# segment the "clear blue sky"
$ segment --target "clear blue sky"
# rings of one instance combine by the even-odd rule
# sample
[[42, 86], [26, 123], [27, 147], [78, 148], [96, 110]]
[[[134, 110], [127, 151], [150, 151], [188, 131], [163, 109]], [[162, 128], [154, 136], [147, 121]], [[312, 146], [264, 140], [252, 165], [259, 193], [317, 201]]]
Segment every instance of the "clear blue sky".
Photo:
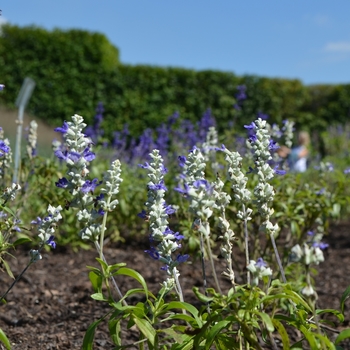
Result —
[[119, 48], [121, 61], [128, 64], [142, 64], [190, 68], [198, 70], [209, 69], [233, 72], [238, 75], [249, 74], [272, 77], [295, 78], [302, 80], [305, 84], [324, 83], [350, 83], [350, 0], [240, 0], [179, 0], [175, 1], [163, 0], [0, 0], [1, 20], [20, 26], [33, 24], [48, 29], [58, 28], [63, 29], [77, 28], [104, 33], [113, 44]]

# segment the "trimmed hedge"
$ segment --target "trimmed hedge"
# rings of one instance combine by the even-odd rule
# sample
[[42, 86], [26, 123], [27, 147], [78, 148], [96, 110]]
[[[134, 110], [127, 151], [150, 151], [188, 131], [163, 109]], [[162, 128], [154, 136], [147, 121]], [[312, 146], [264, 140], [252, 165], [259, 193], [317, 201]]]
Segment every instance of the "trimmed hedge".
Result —
[[[111, 135], [112, 131], [119, 130], [127, 123], [132, 134], [137, 136], [147, 127], [155, 127], [176, 111], [180, 112], [181, 117], [196, 122], [209, 107], [210, 107], [221, 131], [233, 123], [239, 131], [243, 125], [251, 122], [259, 111], [270, 116], [269, 121], [280, 123], [285, 119], [292, 119], [310, 130], [326, 128], [327, 124], [346, 121], [350, 115], [350, 85], [326, 86], [305, 86], [298, 80], [275, 79], [253, 76], [239, 77], [232, 73], [216, 71], [195, 71], [186, 69], [145, 66], [133, 66], [120, 64], [118, 49], [113, 46], [104, 35], [78, 30], [62, 31], [57, 29], [50, 32], [36, 27], [19, 27], [7, 25], [2, 27], [2, 35], [0, 39], [0, 77], [6, 88], [0, 95], [0, 103], [8, 105], [13, 105], [24, 78], [28, 75], [35, 80], [37, 85], [28, 107], [30, 112], [54, 125], [61, 124], [63, 120], [75, 113], [82, 114], [88, 123], [92, 123], [95, 107], [99, 101], [103, 101], [105, 109], [103, 125], [107, 135]], [[239, 112], [233, 109], [238, 85], [246, 85], [247, 99]]]

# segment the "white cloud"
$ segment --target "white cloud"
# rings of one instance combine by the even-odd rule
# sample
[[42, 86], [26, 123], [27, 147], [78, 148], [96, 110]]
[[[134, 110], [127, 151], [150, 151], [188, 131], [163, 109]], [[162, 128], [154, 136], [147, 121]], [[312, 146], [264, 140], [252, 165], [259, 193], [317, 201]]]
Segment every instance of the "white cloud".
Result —
[[326, 44], [324, 48], [324, 51], [329, 52], [343, 53], [347, 53], [350, 52], [350, 41], [341, 41], [337, 42], [331, 42]]
[[0, 17], [0, 26], [9, 22], [7, 20], [5, 17], [1, 16]]

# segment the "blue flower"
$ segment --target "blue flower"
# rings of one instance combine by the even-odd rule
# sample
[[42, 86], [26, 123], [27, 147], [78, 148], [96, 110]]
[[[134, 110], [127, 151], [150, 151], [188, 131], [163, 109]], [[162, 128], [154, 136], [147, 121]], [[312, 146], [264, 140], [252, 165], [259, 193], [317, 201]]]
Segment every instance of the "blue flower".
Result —
[[[3, 140], [0, 140], [0, 151], [4, 153], [8, 153], [10, 151], [10, 147], [8, 145], [7, 146]], [[0, 154], [1, 156], [4, 154]]]
[[67, 188], [69, 184], [68, 180], [64, 177], [58, 180], [58, 182], [55, 182], [56, 187], [61, 188]]
[[326, 190], [324, 189], [326, 188], [324, 188], [320, 189], [320, 190], [316, 192], [316, 195], [320, 195], [324, 194]]
[[279, 149], [280, 147], [277, 143], [277, 142], [271, 139], [269, 141], [269, 145], [268, 147], [270, 151], [273, 151]]
[[167, 191], [167, 189], [165, 185], [164, 186], [164, 181], [163, 179], [160, 183], [151, 185], [148, 185], [148, 188], [151, 190], [162, 190]]
[[255, 130], [256, 128], [256, 123], [255, 125], [254, 120], [252, 123], [248, 125], [244, 125], [244, 129], [245, 128], [249, 130]]
[[90, 162], [91, 161], [95, 159], [95, 153], [91, 152], [88, 146], [83, 152], [83, 156], [85, 159], [85, 160]]
[[91, 181], [90, 180], [86, 180], [84, 184], [82, 185], [81, 190], [84, 193], [93, 192], [97, 186], [99, 186], [102, 182], [101, 180], [99, 183], [97, 178], [96, 178]]
[[171, 214], [175, 213], [175, 209], [172, 207], [170, 206], [172, 205], [166, 205], [166, 203], [163, 204], [163, 205], [165, 212], [167, 215], [171, 215]]
[[45, 243], [50, 246], [50, 247], [55, 249], [56, 247], [56, 242], [54, 242], [54, 238], [55, 238], [52, 234], [50, 237]]
[[285, 175], [286, 173], [286, 171], [281, 169], [278, 169], [279, 166], [277, 166], [279, 165], [275, 166], [273, 170], [274, 170], [275, 174], [280, 175]]
[[37, 217], [37, 220], [33, 220], [32, 219], [31, 224], [34, 224], [39, 225], [42, 221], [43, 220], [39, 217]]
[[178, 162], [180, 167], [184, 167], [184, 166], [186, 162], [186, 157], [184, 156], [178, 156]]
[[154, 259], [157, 260], [159, 260], [160, 256], [159, 252], [153, 247], [152, 247], [148, 250], [143, 251], [147, 253]]
[[203, 185], [205, 188], [207, 192], [211, 192], [212, 191], [212, 187], [208, 181], [204, 179], [199, 179], [201, 180], [197, 180], [193, 182], [193, 186], [196, 188], [200, 188]]
[[312, 244], [313, 247], [317, 247], [321, 249], [322, 250], [324, 250], [329, 247], [329, 244], [321, 242], [316, 242]]
[[262, 267], [266, 267], [267, 265], [267, 263], [262, 259], [264, 258], [259, 257], [256, 262], [256, 266], [260, 268]]
[[142, 210], [141, 212], [137, 214], [137, 216], [145, 220], [148, 220], [149, 218], [148, 214], [147, 213], [145, 210]]
[[177, 262], [180, 263], [186, 262], [188, 260], [189, 256], [188, 254], [184, 254], [184, 255], [179, 254], [176, 259]]
[[81, 157], [81, 155], [77, 152], [73, 152], [75, 151], [68, 152], [67, 150], [63, 152], [60, 150], [56, 150], [54, 153], [57, 158], [62, 160], [66, 161], [69, 159], [73, 161], [75, 164]]
[[58, 127], [54, 129], [54, 131], [59, 132], [63, 134], [64, 134], [68, 131], [69, 127], [68, 123], [65, 120], [62, 127]]
[[5, 87], [5, 85], [4, 84], [0, 84], [0, 91], [2, 91]]

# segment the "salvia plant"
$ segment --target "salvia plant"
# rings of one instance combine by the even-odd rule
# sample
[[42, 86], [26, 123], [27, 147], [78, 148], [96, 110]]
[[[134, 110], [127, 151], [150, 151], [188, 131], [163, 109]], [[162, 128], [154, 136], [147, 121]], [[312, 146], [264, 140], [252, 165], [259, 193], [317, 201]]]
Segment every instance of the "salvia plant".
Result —
[[[341, 349], [339, 343], [350, 335], [348, 328], [336, 336], [326, 317], [329, 313], [344, 322], [344, 304], [350, 293], [349, 287], [341, 297], [341, 310], [318, 309], [316, 288], [312, 276], [313, 267], [325, 261], [323, 251], [328, 247], [323, 241], [328, 218], [340, 213], [334, 189], [327, 187], [327, 177], [332, 171], [332, 164], [320, 164], [324, 181], [312, 186], [301, 182], [300, 177], [294, 176], [299, 190], [291, 190], [286, 180], [289, 176], [273, 156], [278, 146], [276, 139], [280, 131], [287, 141], [292, 139], [292, 124], [285, 123], [283, 128], [272, 127], [261, 116], [245, 127], [248, 132], [245, 155], [218, 144], [218, 136], [208, 111], [201, 121], [200, 133], [188, 124], [179, 124], [195, 137], [187, 146], [190, 151], [185, 155], [178, 154], [179, 148], [175, 147], [169, 152], [175, 116], [157, 130], [157, 139], [149, 129], [136, 143], [130, 139], [126, 130], [116, 136], [115, 141], [123, 155], [123, 159], [113, 159], [101, 178], [95, 177], [93, 168], [98, 156], [94, 150], [94, 144], [102, 135], [99, 131], [103, 110], [100, 104], [93, 128], [87, 129], [82, 116], [76, 115], [55, 130], [63, 136], [62, 142], [56, 141], [52, 146], [60, 167], [53, 191], [61, 193], [65, 203], [50, 203], [45, 216], [38, 217], [31, 222], [36, 227], [38, 244], [30, 251], [28, 264], [1, 297], [2, 302], [30, 265], [40, 261], [42, 249], [56, 247], [62, 217], [73, 217], [75, 236], [95, 246], [97, 266], [88, 266], [93, 300], [108, 304], [108, 313], [91, 323], [83, 340], [83, 349], [93, 349], [95, 329], [106, 319], [114, 349], [136, 348], [143, 349], [311, 349]], [[142, 275], [122, 262], [107, 262], [104, 252], [105, 239], [111, 234], [108, 219], [109, 214], [116, 215], [122, 203], [123, 175], [126, 159], [141, 160], [140, 167], [146, 176], [137, 178], [145, 186], [144, 208], [138, 215], [145, 223], [145, 232], [149, 237], [149, 248], [143, 252], [154, 266], [164, 271], [164, 280], [157, 291], [151, 291]], [[18, 211], [11, 209], [11, 204], [22, 190], [21, 184], [10, 184], [3, 187], [1, 199], [1, 261], [10, 275], [11, 271], [4, 257], [10, 247], [25, 242], [26, 238], [12, 242], [11, 236], [19, 229]], [[197, 258], [186, 250], [186, 242], [191, 238], [199, 241], [203, 284], [201, 288], [190, 286], [198, 302], [194, 305], [186, 301], [181, 280], [181, 265]], [[10, 146], [2, 138], [0, 144], [0, 157], [3, 174], [10, 166]], [[178, 158], [181, 169], [177, 183], [169, 176], [164, 155], [171, 164], [171, 157]], [[35, 157], [36, 141], [34, 122], [28, 134], [28, 158]], [[138, 329], [139, 339], [135, 342], [122, 338], [122, 329]], [[120, 287], [120, 277], [133, 279], [138, 285], [132, 289], [123, 291]], [[240, 86], [236, 97], [238, 110], [246, 98], [245, 87]], [[181, 232], [180, 220], [188, 220], [189, 231]], [[6, 335], [0, 332], [0, 339], [6, 347], [11, 348]], [[219, 253], [224, 262], [224, 268], [217, 264], [214, 252]], [[278, 243], [286, 233], [289, 243], [282, 248]], [[236, 256], [236, 246], [242, 249], [243, 260]], [[300, 335], [298, 339], [289, 337], [293, 329]], [[210, 274], [214, 280], [214, 286], [210, 286], [207, 278]], [[171, 226], [170, 217], [177, 219], [176, 225]], [[132, 152], [124, 159], [129, 146]], [[183, 207], [172, 203], [178, 199]], [[292, 272], [303, 270], [302, 276]], [[223, 279], [230, 282], [223, 285]], [[207, 258], [210, 266], [207, 270]]]

